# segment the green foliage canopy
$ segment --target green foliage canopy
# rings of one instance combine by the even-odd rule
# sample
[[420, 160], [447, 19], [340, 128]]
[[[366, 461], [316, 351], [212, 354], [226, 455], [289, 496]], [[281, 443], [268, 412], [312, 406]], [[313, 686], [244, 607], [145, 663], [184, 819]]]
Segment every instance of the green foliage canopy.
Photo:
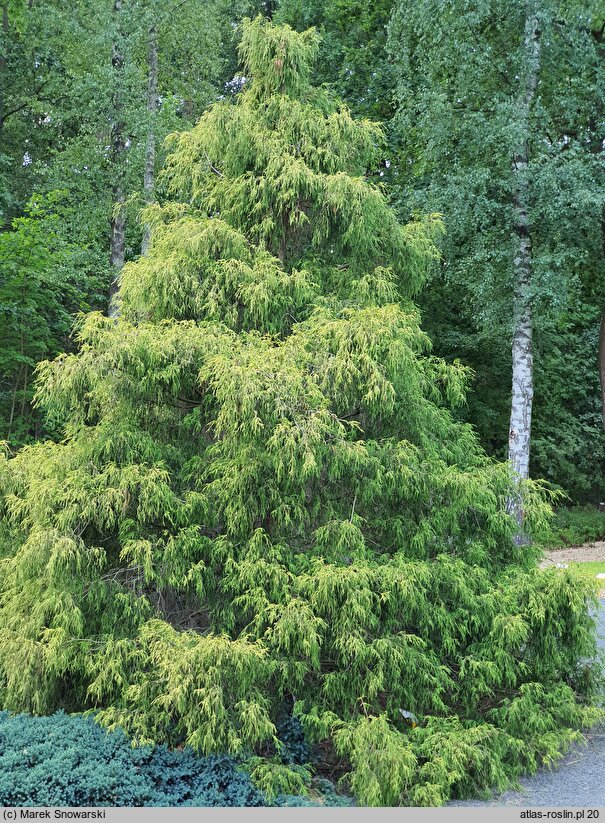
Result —
[[53, 357], [68, 346], [74, 312], [89, 310], [95, 291], [104, 291], [102, 277], [91, 270], [103, 271], [103, 264], [95, 250], [83, 243], [70, 242], [65, 238], [64, 224], [76, 218], [64, 192], [52, 192], [45, 196], [33, 195], [28, 204], [25, 215], [13, 221], [11, 231], [0, 232], [0, 325], [2, 329], [2, 344], [0, 348], [0, 437], [13, 445], [32, 439], [41, 422], [31, 406], [34, 385], [33, 374], [36, 364], [42, 359]]
[[387, 121], [393, 114], [395, 76], [392, 63], [388, 58], [386, 49], [388, 24], [394, 4], [392, 0], [377, 0], [370, 4], [363, 0], [279, 0], [273, 17], [277, 22], [289, 24], [300, 31], [315, 26], [322, 35], [322, 47], [315, 66], [314, 77], [324, 83], [346, 101], [357, 116], [369, 116], [378, 121]]

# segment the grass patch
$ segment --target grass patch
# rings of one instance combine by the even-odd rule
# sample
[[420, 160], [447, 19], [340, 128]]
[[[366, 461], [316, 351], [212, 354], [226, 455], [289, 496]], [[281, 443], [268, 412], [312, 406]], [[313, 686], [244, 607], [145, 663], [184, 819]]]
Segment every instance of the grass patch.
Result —
[[[569, 568], [586, 579], [596, 579], [596, 574], [605, 574], [605, 560], [600, 561], [574, 562], [569, 563]], [[605, 588], [605, 579], [601, 583], [602, 587]]]
[[580, 576], [584, 579], [593, 581], [597, 587], [601, 598], [605, 597], [605, 579], [597, 580], [597, 574], [605, 574], [605, 560], [600, 561], [570, 562], [569, 569]]
[[600, 598], [605, 598], [605, 579], [597, 580], [597, 574], [605, 574], [605, 560], [600, 560], [596, 561], [569, 561], [567, 570], [580, 577], [584, 580], [592, 582], [598, 590]]

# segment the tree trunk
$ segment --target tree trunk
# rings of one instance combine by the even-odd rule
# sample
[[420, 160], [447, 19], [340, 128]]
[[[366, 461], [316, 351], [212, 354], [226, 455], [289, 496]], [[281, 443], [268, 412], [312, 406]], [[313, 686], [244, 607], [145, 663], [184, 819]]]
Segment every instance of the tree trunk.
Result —
[[[601, 398], [602, 404], [601, 408], [603, 425], [605, 429], [605, 306], [602, 309], [600, 325], [598, 358], [599, 362], [599, 372], [601, 392]], [[605, 262], [605, 205], [601, 213], [601, 233], [602, 253], [603, 259]], [[599, 151], [604, 151], [601, 147]]]
[[122, 9], [122, 0], [114, 0], [113, 11], [116, 18], [116, 30], [112, 52], [112, 64], [115, 89], [113, 100], [114, 108], [114, 119], [111, 130], [111, 152], [116, 182], [113, 192], [114, 207], [111, 220], [110, 249], [111, 284], [110, 283], [108, 316], [115, 317], [119, 314], [118, 297], [120, 272], [124, 264], [125, 217], [124, 212], [124, 204], [125, 200], [122, 182], [122, 158], [126, 148], [124, 133], [125, 126], [122, 120], [122, 106], [120, 82], [124, 64], [124, 57], [121, 46], [120, 29], [118, 16]]
[[605, 429], [605, 308], [603, 308], [601, 316], [599, 340], [599, 349], [598, 353], [599, 361], [599, 371], [601, 392], [602, 410], [602, 422]]
[[[148, 91], [147, 102], [148, 124], [146, 146], [144, 176], [144, 200], [147, 205], [153, 202], [154, 196], [155, 168], [156, 140], [156, 114], [158, 103], [157, 87], [158, 83], [158, 60], [157, 29], [153, 25], [149, 30], [148, 55]], [[143, 228], [143, 233], [141, 253], [145, 254], [148, 250], [150, 238], [150, 226], [146, 223]]]
[[[532, 259], [531, 228], [529, 218], [529, 203], [530, 197], [528, 176], [530, 119], [539, 79], [541, 50], [539, 25], [536, 0], [528, 0], [526, 4], [526, 18], [524, 38], [525, 76], [524, 88], [518, 99], [518, 143], [513, 161], [515, 232], [517, 245], [514, 261], [514, 277], [515, 281], [513, 320], [512, 361], [512, 390], [508, 456], [517, 481], [529, 478], [529, 469], [533, 392], [532, 315], [531, 299]], [[520, 542], [523, 519], [521, 493], [514, 495], [509, 502], [509, 509], [518, 524], [518, 542]]]
[[118, 185], [114, 189], [114, 211], [111, 222], [110, 253], [111, 279], [109, 297], [108, 316], [114, 318], [118, 316], [119, 312], [118, 296], [119, 290], [119, 277], [124, 264], [125, 254], [125, 218], [123, 208], [125, 200], [122, 187]]
[[2, 7], [2, 39], [0, 55], [0, 146], [2, 143], [2, 138], [5, 115], [5, 84], [6, 66], [7, 62], [6, 57], [6, 51], [8, 47], [9, 20], [8, 13], [8, 0], [4, 0]]
[[17, 375], [13, 388], [12, 398], [11, 409], [9, 417], [7, 434], [5, 439], [8, 441], [10, 438], [12, 431], [13, 423], [15, 418], [15, 414], [17, 398], [19, 383], [22, 372], [23, 367], [21, 367]]

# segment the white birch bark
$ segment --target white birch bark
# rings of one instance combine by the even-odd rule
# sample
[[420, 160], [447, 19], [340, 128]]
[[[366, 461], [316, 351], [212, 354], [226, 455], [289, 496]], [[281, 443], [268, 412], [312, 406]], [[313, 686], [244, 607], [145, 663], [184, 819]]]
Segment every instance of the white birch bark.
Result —
[[8, 0], [4, 0], [2, 7], [2, 50], [0, 53], [0, 145], [2, 141], [3, 130], [5, 118], [5, 94], [4, 90], [5, 86], [6, 60], [5, 51], [8, 47], [9, 22], [8, 11]]
[[[601, 313], [598, 352], [599, 373], [601, 394], [601, 413], [603, 426], [605, 429], [605, 307], [603, 307]], [[603, 259], [605, 260], [605, 205], [601, 213], [601, 238]]]
[[601, 419], [603, 423], [603, 428], [605, 428], [605, 309], [603, 309], [601, 313], [601, 324], [599, 330], [599, 378], [601, 385]]
[[[531, 227], [529, 220], [529, 183], [528, 176], [530, 119], [539, 80], [541, 51], [539, 20], [536, 0], [527, 0], [524, 39], [524, 84], [517, 103], [519, 137], [513, 162], [515, 229], [517, 247], [514, 259], [514, 277], [515, 281], [513, 321], [512, 362], [512, 390], [508, 456], [517, 481], [529, 478], [530, 447], [533, 395], [532, 315], [531, 299], [532, 259]], [[521, 494], [515, 494], [509, 502], [509, 510], [518, 523], [520, 542], [523, 517]]]
[[[158, 105], [158, 94], [157, 90], [158, 80], [158, 58], [157, 31], [154, 25], [149, 29], [148, 52], [148, 88], [147, 105], [148, 123], [146, 143], [144, 178], [144, 189], [143, 194], [145, 203], [150, 204], [154, 200], [155, 177], [156, 133], [156, 113]], [[150, 225], [144, 224], [141, 253], [145, 254], [148, 250], [150, 238]]]
[[[112, 65], [116, 87], [114, 98], [114, 118], [111, 130], [111, 152], [116, 180], [113, 193], [114, 208], [111, 220], [110, 245], [110, 257], [111, 279], [109, 294], [108, 316], [115, 318], [119, 313], [118, 295], [119, 289], [119, 276], [124, 264], [125, 248], [125, 238], [124, 193], [121, 179], [122, 175], [121, 159], [126, 147], [124, 136], [124, 125], [121, 112], [122, 105], [118, 79], [124, 65], [124, 58], [119, 41], [119, 23], [116, 18], [116, 32], [115, 41], [112, 48]], [[114, 15], [118, 16], [122, 9], [122, 0], [114, 0], [113, 9]]]

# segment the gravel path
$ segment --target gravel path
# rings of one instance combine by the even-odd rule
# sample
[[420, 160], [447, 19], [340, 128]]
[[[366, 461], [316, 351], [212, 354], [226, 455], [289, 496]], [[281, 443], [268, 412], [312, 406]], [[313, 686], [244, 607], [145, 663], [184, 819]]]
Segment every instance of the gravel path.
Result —
[[540, 565], [544, 567], [561, 562], [566, 563], [572, 562], [605, 561], [605, 541], [597, 541], [580, 546], [552, 550], [544, 552], [544, 560]]
[[[448, 805], [457, 806], [504, 806], [533, 808], [538, 807], [561, 807], [566, 808], [581, 807], [590, 809], [605, 808], [605, 728], [601, 728], [588, 735], [586, 746], [573, 746], [556, 770], [541, 769], [534, 777], [519, 780], [523, 789], [519, 792], [510, 791], [490, 801], [455, 801]], [[605, 651], [605, 600], [602, 600], [599, 618], [599, 647]]]

